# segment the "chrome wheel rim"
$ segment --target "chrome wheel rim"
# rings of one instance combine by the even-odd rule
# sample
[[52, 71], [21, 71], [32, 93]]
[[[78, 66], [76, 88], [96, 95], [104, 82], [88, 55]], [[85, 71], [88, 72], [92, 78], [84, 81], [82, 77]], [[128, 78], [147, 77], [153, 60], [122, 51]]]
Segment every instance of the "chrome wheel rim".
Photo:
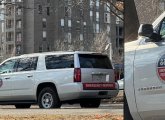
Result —
[[44, 95], [43, 93], [42, 100], [42, 104], [44, 108], [51, 108], [51, 107], [53, 103], [53, 98], [51, 94], [49, 93], [45, 93]]

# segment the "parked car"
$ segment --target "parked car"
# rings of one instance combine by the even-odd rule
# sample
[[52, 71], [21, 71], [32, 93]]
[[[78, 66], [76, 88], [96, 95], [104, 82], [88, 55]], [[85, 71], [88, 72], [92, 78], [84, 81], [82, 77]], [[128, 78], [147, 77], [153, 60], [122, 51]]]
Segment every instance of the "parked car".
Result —
[[119, 85], [119, 90], [123, 90], [124, 88], [124, 79], [119, 79], [121, 80], [117, 80], [117, 81]]
[[0, 64], [0, 84], [0, 104], [3, 105], [9, 105], [7, 104], [15, 105], [16, 108], [30, 108], [31, 104], [38, 104], [40, 108], [60, 108], [61, 104], [65, 102], [72, 104], [75, 103], [80, 103], [81, 107], [87, 107], [85, 108], [94, 107], [99, 107], [101, 99], [111, 98], [117, 96], [118, 92], [118, 85], [114, 78], [114, 71], [111, 62], [107, 56], [103, 54], [91, 52], [83, 52], [78, 51], [74, 52], [57, 52], [41, 53], [27, 54], [15, 57], [10, 58], [6, 60]]

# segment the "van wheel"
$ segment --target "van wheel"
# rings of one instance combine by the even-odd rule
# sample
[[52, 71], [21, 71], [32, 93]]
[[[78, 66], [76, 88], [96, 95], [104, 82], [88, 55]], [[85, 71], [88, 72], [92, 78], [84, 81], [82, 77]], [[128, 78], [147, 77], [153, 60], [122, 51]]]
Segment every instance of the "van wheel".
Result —
[[40, 108], [46, 108], [44, 109], [55, 108], [60, 108], [61, 107], [61, 103], [58, 96], [56, 91], [52, 88], [50, 87], [45, 87], [47, 88], [43, 88], [39, 94], [38, 99], [38, 104]]
[[133, 120], [132, 116], [131, 116], [129, 108], [125, 94], [124, 95], [124, 120]]
[[31, 104], [17, 104], [14, 106], [18, 109], [20, 109], [23, 108], [21, 109], [26, 108], [30, 108]]
[[80, 102], [80, 106], [83, 108], [98, 108], [100, 106], [101, 100], [102, 99], [85, 99]]

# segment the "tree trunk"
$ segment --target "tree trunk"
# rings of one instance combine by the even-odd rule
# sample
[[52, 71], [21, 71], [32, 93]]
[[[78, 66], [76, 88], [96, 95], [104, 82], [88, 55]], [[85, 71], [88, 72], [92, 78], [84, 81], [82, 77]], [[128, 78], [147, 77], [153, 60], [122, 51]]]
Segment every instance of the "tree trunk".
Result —
[[136, 40], [138, 35], [137, 32], [138, 34], [139, 22], [139, 21], [136, 9], [134, 0], [125, 0], [125, 8], [124, 6], [125, 10], [124, 15], [125, 19], [124, 24], [125, 38], [125, 42]]

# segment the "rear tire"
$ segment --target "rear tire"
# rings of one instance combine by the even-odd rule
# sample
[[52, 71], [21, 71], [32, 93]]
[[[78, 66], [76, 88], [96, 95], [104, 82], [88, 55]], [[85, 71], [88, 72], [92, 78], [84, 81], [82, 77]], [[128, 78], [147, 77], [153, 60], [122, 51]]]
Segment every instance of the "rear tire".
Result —
[[51, 87], [45, 87], [47, 88], [43, 88], [40, 92], [38, 96], [38, 104], [40, 108], [46, 108], [44, 109], [55, 108], [60, 108], [61, 106], [61, 102], [60, 101], [57, 93], [56, 90]]
[[98, 108], [100, 106], [101, 100], [102, 99], [85, 99], [80, 102], [80, 106], [83, 108]]
[[125, 94], [124, 95], [124, 120], [133, 120], [132, 116], [131, 115], [127, 101]]
[[32, 107], [31, 106], [31, 104], [17, 104], [14, 106], [18, 109], [24, 109]]

